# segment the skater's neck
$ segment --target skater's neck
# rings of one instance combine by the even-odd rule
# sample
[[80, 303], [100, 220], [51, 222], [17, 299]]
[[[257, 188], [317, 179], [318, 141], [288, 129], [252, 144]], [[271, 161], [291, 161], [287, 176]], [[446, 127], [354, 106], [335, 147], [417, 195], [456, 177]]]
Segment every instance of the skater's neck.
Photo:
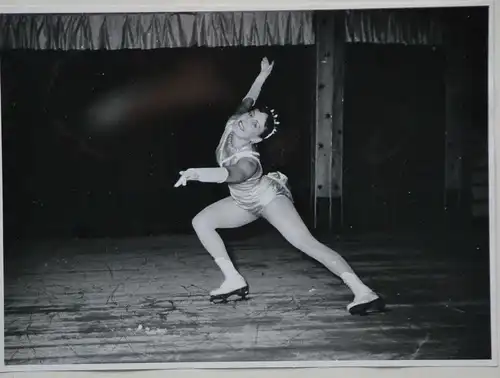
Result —
[[241, 138], [239, 137], [234, 133], [232, 133], [230, 141], [231, 146], [236, 149], [239, 150], [246, 148], [252, 148], [252, 143], [246, 139]]

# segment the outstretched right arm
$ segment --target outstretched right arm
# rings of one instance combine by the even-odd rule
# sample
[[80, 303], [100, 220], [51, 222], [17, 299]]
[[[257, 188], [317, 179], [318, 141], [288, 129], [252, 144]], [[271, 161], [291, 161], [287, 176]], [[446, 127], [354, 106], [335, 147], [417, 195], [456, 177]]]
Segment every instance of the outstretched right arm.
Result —
[[261, 65], [261, 70], [248, 92], [240, 104], [233, 117], [235, 117], [245, 113], [251, 110], [258, 98], [260, 94], [262, 88], [264, 84], [271, 72], [274, 66], [274, 62], [270, 64], [267, 58], [263, 58]]
[[180, 172], [181, 176], [175, 184], [174, 187], [186, 186], [188, 181], [197, 181], [207, 183], [240, 183], [245, 181], [249, 178], [253, 176], [258, 168], [258, 164], [254, 159], [244, 158], [239, 160], [236, 164], [226, 167], [196, 168], [190, 168], [185, 171]]

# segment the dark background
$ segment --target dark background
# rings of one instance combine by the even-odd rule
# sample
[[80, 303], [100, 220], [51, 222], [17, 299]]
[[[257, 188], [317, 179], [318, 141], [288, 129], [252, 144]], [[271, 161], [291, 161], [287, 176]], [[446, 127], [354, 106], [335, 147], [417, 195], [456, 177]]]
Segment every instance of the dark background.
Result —
[[[191, 167], [216, 166], [215, 150], [227, 119], [237, 107], [260, 70], [260, 62], [263, 56], [276, 61], [275, 69], [262, 91], [260, 103], [276, 107], [282, 121], [280, 131], [260, 147], [264, 168], [268, 170], [279, 169], [288, 175], [300, 211], [306, 214], [309, 207], [310, 139], [314, 113], [314, 46], [281, 48], [169, 49], [146, 51], [64, 52], [18, 51], [3, 54], [2, 75], [4, 210], [5, 238], [83, 237], [148, 235], [191, 231], [191, 218], [204, 207], [228, 194], [227, 186], [195, 183], [180, 189], [172, 188], [180, 170]], [[130, 84], [147, 82], [151, 81], [148, 108], [105, 132], [89, 128], [86, 111], [98, 95], [112, 89], [120, 92]], [[202, 86], [209, 87], [205, 92], [199, 90]]]
[[[2, 53], [2, 109], [4, 220], [6, 242], [19, 238], [122, 236], [137, 236], [191, 231], [190, 219], [205, 206], [227, 195], [227, 186], [194, 183], [178, 190], [172, 187], [181, 168], [216, 165], [214, 153], [226, 120], [248, 90], [260, 67], [260, 60], [264, 55], [276, 61], [274, 72], [262, 91], [261, 102], [276, 107], [283, 121], [279, 133], [260, 146], [265, 170], [279, 169], [289, 177], [297, 208], [308, 225], [312, 225], [311, 169], [314, 157], [311, 152], [311, 136], [314, 131], [315, 71], [315, 46], [282, 47], [206, 48], [77, 52], [15, 51]], [[413, 230], [441, 227], [445, 222], [445, 76], [448, 58], [444, 49], [433, 46], [347, 44], [344, 107], [344, 226], [357, 232]], [[457, 49], [465, 50], [468, 70], [470, 116], [474, 120], [464, 132], [463, 177], [459, 218], [463, 227], [471, 225], [471, 177], [478, 160], [487, 156], [487, 8], [447, 10], [443, 13], [452, 33], [460, 33], [454, 40]], [[93, 129], [85, 113], [97, 96], [111, 90], [119, 91], [147, 80], [153, 83], [145, 105], [108, 133]]]
[[[438, 9], [444, 26], [445, 43], [440, 46], [417, 46], [373, 44], [347, 44], [345, 53], [344, 134], [343, 217], [346, 230], [363, 231], [395, 232], [411, 230], [415, 232], [478, 232], [487, 238], [488, 228], [488, 209], [478, 212], [472, 209], [479, 204], [483, 207], [487, 205], [487, 181], [480, 178], [488, 175], [488, 9], [484, 7], [470, 8]], [[462, 167], [461, 188], [456, 191], [445, 187], [445, 161], [446, 145], [458, 142], [462, 147], [460, 163]], [[461, 139], [451, 143], [445, 139], [447, 117], [454, 113], [464, 117], [457, 126], [463, 127]], [[446, 97], [451, 86], [465, 88], [458, 102], [446, 114]], [[461, 76], [450, 76], [450, 71], [458, 66], [463, 68]], [[481, 199], [473, 195], [474, 190], [482, 192]]]
[[346, 223], [358, 229], [370, 229], [384, 231], [410, 226], [414, 227], [442, 219], [444, 204], [445, 85], [444, 80], [445, 65], [444, 54], [436, 48], [429, 47], [372, 45], [361, 45], [353, 44], [347, 46], [346, 55], [345, 105], [344, 176], [344, 218]]

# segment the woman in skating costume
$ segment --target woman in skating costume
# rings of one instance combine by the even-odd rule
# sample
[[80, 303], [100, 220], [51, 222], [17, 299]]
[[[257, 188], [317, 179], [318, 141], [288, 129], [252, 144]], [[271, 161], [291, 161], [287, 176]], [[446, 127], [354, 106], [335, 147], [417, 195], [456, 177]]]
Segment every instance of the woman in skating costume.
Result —
[[277, 132], [279, 124], [277, 113], [270, 109], [258, 109], [254, 107], [263, 85], [274, 67], [265, 57], [261, 63], [261, 71], [235, 114], [229, 118], [219, 144], [216, 150], [216, 159], [219, 167], [209, 168], [191, 168], [181, 172], [175, 187], [185, 186], [189, 180], [207, 183], [228, 183], [230, 196], [208, 206], [193, 218], [192, 225], [204, 248], [209, 252], [224, 275], [224, 281], [220, 287], [210, 292], [211, 301], [225, 301], [233, 295], [245, 298], [249, 291], [247, 282], [236, 269], [229, 257], [224, 244], [216, 230], [241, 227], [250, 223], [261, 217], [265, 219], [281, 233], [288, 242], [298, 249], [319, 262], [336, 275], [350, 288], [354, 295], [354, 299], [346, 308], [352, 314], [360, 314], [370, 310], [382, 310], [384, 306], [383, 300], [360, 280], [347, 263], [339, 254], [318, 241], [312, 236], [294, 207], [292, 195], [287, 185], [287, 177], [279, 172], [264, 174], [256, 147], [258, 143], [268, 138]]

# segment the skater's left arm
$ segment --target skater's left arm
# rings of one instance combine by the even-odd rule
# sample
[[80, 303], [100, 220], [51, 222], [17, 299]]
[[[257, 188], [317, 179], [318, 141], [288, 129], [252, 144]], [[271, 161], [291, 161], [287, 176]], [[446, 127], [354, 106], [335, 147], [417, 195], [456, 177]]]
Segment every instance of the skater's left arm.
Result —
[[191, 168], [185, 171], [180, 172], [181, 176], [174, 186], [174, 187], [185, 186], [188, 181], [196, 181], [208, 183], [240, 183], [245, 181], [251, 177], [255, 173], [258, 168], [256, 160], [243, 158], [233, 165], [225, 167], [207, 168]]

